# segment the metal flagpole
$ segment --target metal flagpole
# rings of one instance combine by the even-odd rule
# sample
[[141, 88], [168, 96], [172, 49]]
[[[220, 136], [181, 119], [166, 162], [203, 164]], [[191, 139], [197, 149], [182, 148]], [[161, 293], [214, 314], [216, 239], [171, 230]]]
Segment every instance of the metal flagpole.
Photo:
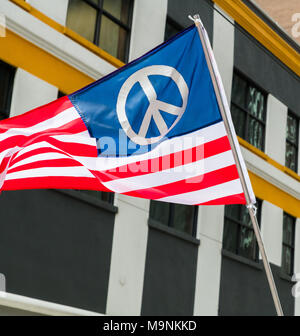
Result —
[[246, 179], [239, 157], [234, 138], [234, 134], [232, 129], [226, 112], [227, 104], [226, 98], [222, 92], [223, 87], [218, 77], [218, 73], [212, 53], [210, 43], [206, 32], [199, 15], [198, 14], [191, 17], [189, 17], [195, 24], [197, 28], [204, 51], [205, 56], [211, 77], [222, 117], [228, 136], [239, 175], [246, 200], [247, 206], [253, 227], [263, 262], [265, 271], [268, 281], [275, 307], [278, 316], [283, 316], [283, 312], [277, 290], [270, 265], [267, 257], [256, 215], [256, 208], [251, 199]]

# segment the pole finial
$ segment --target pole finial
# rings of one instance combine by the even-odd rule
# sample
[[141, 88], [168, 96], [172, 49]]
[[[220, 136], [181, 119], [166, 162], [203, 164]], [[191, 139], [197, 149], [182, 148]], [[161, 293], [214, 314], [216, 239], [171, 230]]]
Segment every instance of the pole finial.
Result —
[[201, 15], [197, 14], [192, 15], [194, 16], [188, 15], [188, 18], [194, 22], [195, 24], [198, 23], [202, 26], [200, 27], [203, 27], [203, 24], [200, 18], [200, 16]]

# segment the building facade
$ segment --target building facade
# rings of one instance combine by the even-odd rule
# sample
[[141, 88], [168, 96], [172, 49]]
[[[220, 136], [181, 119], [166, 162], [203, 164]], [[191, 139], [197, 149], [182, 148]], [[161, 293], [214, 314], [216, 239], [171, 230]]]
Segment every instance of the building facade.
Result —
[[[222, 77], [239, 140], [258, 202], [258, 218], [285, 315], [300, 315], [300, 301], [292, 295], [293, 279], [300, 281], [300, 182], [299, 128], [300, 108], [300, 47], [252, 2], [245, 0], [118, 0], [51, 0], [0, 0], [0, 14], [6, 24], [5, 37], [0, 37], [0, 118], [17, 115], [70, 93], [113, 71], [125, 63], [138, 57], [191, 24], [188, 14], [199, 13], [208, 32]], [[10, 294], [5, 297], [0, 291], [0, 314], [48, 314], [61, 313], [88, 314], [92, 312], [111, 315], [274, 315], [275, 311], [252, 228], [244, 206], [209, 206], [195, 207], [162, 203], [115, 194], [70, 190], [24, 190], [4, 192], [0, 195], [0, 288]], [[48, 304], [48, 310], [41, 309]], [[24, 305], [15, 304], [20, 300]]]
[[260, 8], [266, 12], [266, 14], [273, 18], [275, 22], [281, 26], [290, 36], [296, 39], [299, 44], [300, 42], [300, 28], [299, 30], [300, 24], [299, 25], [300, 17], [300, 6], [298, 0], [289, 0], [288, 6], [284, 3], [279, 0], [255, 0], [255, 2]]

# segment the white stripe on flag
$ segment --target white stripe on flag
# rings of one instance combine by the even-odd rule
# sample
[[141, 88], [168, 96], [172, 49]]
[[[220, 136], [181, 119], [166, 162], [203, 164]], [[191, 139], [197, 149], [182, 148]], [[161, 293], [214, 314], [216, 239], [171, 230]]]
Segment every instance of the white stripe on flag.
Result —
[[48, 153], [44, 153], [31, 156], [16, 163], [11, 165], [10, 168], [10, 169], [15, 168], [21, 166], [25, 164], [41, 161], [55, 160], [58, 159], [66, 158], [71, 159], [69, 155], [68, 157], [66, 154], [59, 153], [47, 152]]
[[161, 201], [175, 203], [180, 203], [190, 205], [196, 204], [195, 201], [196, 199], [198, 204], [206, 202], [220, 198], [233, 195], [242, 193], [243, 192], [241, 184], [240, 179], [236, 179], [234, 180], [207, 188], [196, 191], [185, 193], [167, 197], [162, 198], [158, 199]]
[[51, 128], [57, 128], [77, 119], [82, 122], [81, 118], [75, 108], [71, 107], [55, 116], [42, 122], [38, 123], [33, 126], [29, 127], [17, 128], [10, 128], [5, 132], [0, 134], [0, 141], [5, 140], [13, 136], [20, 135], [29, 135], [40, 132], [46, 131]]
[[108, 188], [118, 193], [124, 193], [136, 190], [145, 189], [167, 184], [202, 175], [234, 164], [234, 159], [231, 150], [229, 151], [195, 162], [170, 169], [153, 173], [126, 178], [118, 179], [103, 183]]
[[45, 167], [26, 170], [12, 173], [8, 173], [6, 176], [6, 180], [10, 180], [28, 178], [38, 177], [59, 176], [65, 177], [69, 176], [74, 177], [94, 177], [94, 176], [89, 170], [82, 166], [78, 167], [74, 166], [76, 167]]

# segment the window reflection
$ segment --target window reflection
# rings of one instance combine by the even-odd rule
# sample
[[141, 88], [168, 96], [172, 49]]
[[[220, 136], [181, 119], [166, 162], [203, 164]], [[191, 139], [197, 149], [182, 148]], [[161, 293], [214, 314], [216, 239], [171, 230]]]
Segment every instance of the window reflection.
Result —
[[298, 155], [299, 123], [299, 118], [291, 112], [289, 112], [288, 115], [287, 119], [286, 140], [286, 166], [296, 172], [297, 172], [298, 166]]
[[264, 149], [265, 126], [266, 114], [266, 94], [256, 87], [245, 78], [237, 72], [234, 71], [232, 89], [232, 93], [231, 112], [237, 135], [246, 140], [254, 146], [262, 150]]
[[93, 43], [99, 46], [104, 50], [125, 62], [127, 58], [130, 30], [130, 24], [133, 1], [131, 0], [105, 0], [101, 1], [95, 0], [69, 0], [69, 4], [67, 18], [67, 26], [79, 34]]
[[197, 233], [195, 232], [197, 217], [197, 207], [193, 206], [178, 204], [169, 203], [157, 201], [151, 201], [150, 212], [150, 218], [162, 224], [176, 229], [182, 232], [187, 233], [191, 235], [195, 235]]
[[284, 213], [283, 218], [283, 232], [282, 253], [282, 268], [283, 272], [291, 276], [294, 272], [293, 267], [294, 269], [294, 260], [295, 238], [295, 228], [296, 218], [293, 217], [286, 213]]
[[0, 120], [4, 119], [8, 117], [9, 117], [10, 106], [12, 93], [14, 76], [15, 72], [15, 68], [1, 61], [0, 62], [0, 115]]
[[[223, 248], [228, 251], [254, 261], [258, 261], [258, 248], [251, 220], [249, 215], [248, 210], [245, 206], [239, 205], [226, 205], [225, 208], [224, 229], [223, 240]], [[262, 202], [259, 200], [257, 200], [257, 218], [260, 223], [260, 218], [261, 208]]]

